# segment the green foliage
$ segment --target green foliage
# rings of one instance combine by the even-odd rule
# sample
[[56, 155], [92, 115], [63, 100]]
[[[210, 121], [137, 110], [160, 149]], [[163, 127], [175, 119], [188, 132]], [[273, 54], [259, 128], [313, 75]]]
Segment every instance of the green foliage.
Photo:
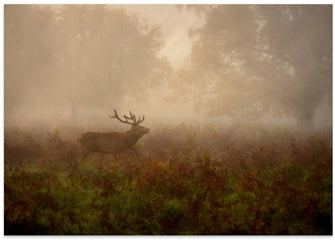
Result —
[[[185, 125], [175, 127], [169, 126], [160, 128], [145, 139], [140, 153], [141, 159], [137, 160], [126, 156], [114, 158], [106, 155], [90, 155], [87, 160], [80, 162], [75, 143], [63, 138], [61, 129], [54, 131], [48, 138], [40, 153], [35, 155], [19, 155], [20, 161], [11, 161], [19, 156], [9, 151], [5, 156], [5, 234], [150, 234], [332, 234], [332, 156], [331, 135], [321, 132], [310, 137], [285, 131], [276, 131], [252, 128], [224, 129], [203, 129]], [[180, 136], [173, 134], [178, 129]], [[20, 145], [20, 149], [24, 149], [24, 145]], [[36, 145], [40, 139], [35, 139]], [[12, 149], [18, 146], [12, 145]]]

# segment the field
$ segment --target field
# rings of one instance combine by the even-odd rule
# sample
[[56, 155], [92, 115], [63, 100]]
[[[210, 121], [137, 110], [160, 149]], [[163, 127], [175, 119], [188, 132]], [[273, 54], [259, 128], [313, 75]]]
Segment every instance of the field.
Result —
[[138, 156], [131, 154], [118, 155], [115, 159], [112, 155], [92, 154], [86, 159], [81, 160], [79, 147], [75, 138], [86, 129], [63, 127], [53, 130], [30, 128], [15, 128], [5, 129], [4, 202], [5, 234], [92, 234], [96, 235], [109, 234], [139, 234], [143, 235], [160, 234], [301, 234], [332, 234], [332, 131], [306, 133], [276, 128], [249, 127], [237, 125], [227, 128], [211, 126], [202, 127], [192, 125], [183, 124], [179, 125], [158, 125], [152, 128], [150, 133], [141, 138], [137, 145]]

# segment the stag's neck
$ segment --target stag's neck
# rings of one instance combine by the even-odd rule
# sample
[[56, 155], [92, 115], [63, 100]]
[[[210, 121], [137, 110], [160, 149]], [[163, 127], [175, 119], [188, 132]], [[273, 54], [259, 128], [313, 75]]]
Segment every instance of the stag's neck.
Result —
[[133, 132], [132, 130], [127, 130], [129, 131], [125, 132], [125, 140], [128, 146], [131, 146], [135, 144], [142, 135], [138, 135]]

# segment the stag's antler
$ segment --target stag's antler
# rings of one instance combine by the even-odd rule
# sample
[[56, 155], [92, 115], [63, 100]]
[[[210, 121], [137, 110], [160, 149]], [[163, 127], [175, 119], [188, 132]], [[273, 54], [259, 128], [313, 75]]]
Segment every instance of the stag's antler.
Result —
[[129, 124], [134, 124], [130, 122], [128, 122], [128, 118], [125, 117], [125, 121], [121, 119], [118, 115], [116, 110], [114, 108], [114, 115], [110, 115], [110, 118], [115, 118], [124, 123]]
[[[125, 118], [125, 121], [121, 119], [120, 118], [118, 115], [116, 110], [114, 108], [114, 116], [110, 115], [110, 118], [115, 118], [122, 122], [127, 124], [131, 124], [133, 125], [138, 124], [144, 121], [145, 117], [144, 114], [142, 120], [141, 120], [140, 116], [138, 121], [136, 121], [136, 117], [135, 114], [134, 114], [130, 111], [129, 110], [130, 117], [125, 116], [127, 115], [122, 116]], [[133, 123], [127, 121], [132, 119]]]
[[136, 118], [135, 114], [134, 114], [130, 111], [129, 110], [130, 117], [126, 117], [128, 116], [124, 115], [125, 120], [126, 119], [128, 119], [133, 121], [133, 124], [138, 124], [144, 121], [145, 117], [144, 114], [142, 119], [142, 121], [140, 116], [137, 122]]

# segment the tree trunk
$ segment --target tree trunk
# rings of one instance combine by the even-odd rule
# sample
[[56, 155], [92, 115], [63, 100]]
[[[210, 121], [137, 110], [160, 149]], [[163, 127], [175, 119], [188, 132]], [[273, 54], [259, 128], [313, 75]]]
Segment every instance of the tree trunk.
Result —
[[301, 109], [297, 116], [297, 129], [304, 131], [309, 131], [313, 130], [313, 125], [314, 109], [305, 109], [305, 111]]

